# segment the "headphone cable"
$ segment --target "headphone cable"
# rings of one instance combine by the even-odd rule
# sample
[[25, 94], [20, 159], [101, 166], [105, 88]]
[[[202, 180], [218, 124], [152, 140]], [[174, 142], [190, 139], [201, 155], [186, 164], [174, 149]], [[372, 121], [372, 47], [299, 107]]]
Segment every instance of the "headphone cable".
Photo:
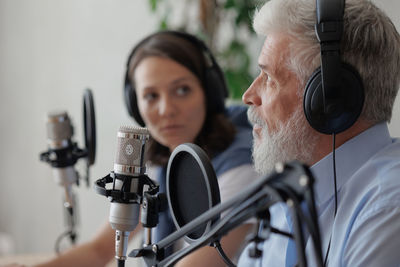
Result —
[[[332, 151], [333, 167], [334, 185], [334, 197], [335, 201], [334, 212], [334, 222], [336, 217], [337, 211], [338, 201], [337, 192], [337, 188], [336, 169], [335, 150], [335, 143], [336, 135], [337, 134], [333, 133], [333, 144]], [[329, 253], [331, 245], [331, 243], [333, 228], [332, 229], [329, 241], [327, 250], [323, 266], [325, 267], [327, 262], [327, 260]]]

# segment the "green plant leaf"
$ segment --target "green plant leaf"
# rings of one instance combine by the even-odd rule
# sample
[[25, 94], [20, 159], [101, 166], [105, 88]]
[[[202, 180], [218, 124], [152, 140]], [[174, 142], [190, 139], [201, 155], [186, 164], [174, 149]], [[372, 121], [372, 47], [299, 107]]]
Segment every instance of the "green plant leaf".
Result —
[[235, 6], [235, 1], [233, 0], [227, 0], [225, 3], [224, 8], [226, 9], [235, 8], [236, 4]]
[[155, 12], [157, 8], [158, 0], [149, 0], [149, 4], [152, 12]]
[[250, 85], [252, 81], [252, 78], [250, 74], [245, 72], [238, 71], [230, 69], [226, 69], [225, 74], [226, 79], [229, 90], [231, 94], [230, 98], [235, 99], [241, 99], [242, 96], [245, 91]]
[[164, 19], [160, 21], [159, 28], [161, 30], [167, 30], [168, 28], [168, 24], [166, 19]]
[[[252, 82], [252, 76], [250, 73], [251, 58], [248, 51], [248, 45], [247, 41], [242, 41], [238, 39], [239, 30], [247, 30], [250, 35], [255, 34], [252, 27], [252, 17], [256, 7], [262, 0], [225, 0], [216, 11], [222, 18], [227, 10], [233, 16], [225, 16], [231, 20], [227, 22], [233, 27], [234, 37], [230, 40], [228, 45], [221, 51], [213, 51], [222, 67], [225, 73], [227, 82], [230, 92], [232, 98], [236, 99], [241, 98], [242, 94]], [[175, 0], [149, 0], [149, 4], [153, 13], [159, 17], [159, 29], [164, 30], [169, 28], [168, 21], [168, 14], [172, 14], [173, 8], [176, 4]], [[206, 40], [213, 40], [218, 38], [218, 36], [209, 36], [200, 30], [201, 39]], [[175, 29], [187, 30], [188, 26], [184, 21], [181, 25], [174, 26]], [[163, 1], [167, 7], [164, 11], [160, 4]], [[199, 3], [202, 0], [192, 0], [190, 1]], [[160, 15], [157, 9], [164, 15]], [[181, 0], [185, 2], [190, 0]]]

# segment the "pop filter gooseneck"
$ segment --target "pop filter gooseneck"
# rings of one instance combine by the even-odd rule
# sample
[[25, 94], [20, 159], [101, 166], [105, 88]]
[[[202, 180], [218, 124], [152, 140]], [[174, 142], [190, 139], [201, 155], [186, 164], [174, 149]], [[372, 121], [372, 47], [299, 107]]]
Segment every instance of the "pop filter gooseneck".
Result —
[[[215, 172], [206, 154], [199, 146], [189, 143], [178, 145], [172, 153], [169, 160], [167, 170], [167, 196], [171, 214], [175, 225], [178, 230], [182, 227], [213, 207], [220, 203], [220, 197], [219, 188]], [[190, 243], [200, 238], [208, 233], [213, 223], [219, 219], [219, 216], [201, 225], [185, 236], [185, 240]]]

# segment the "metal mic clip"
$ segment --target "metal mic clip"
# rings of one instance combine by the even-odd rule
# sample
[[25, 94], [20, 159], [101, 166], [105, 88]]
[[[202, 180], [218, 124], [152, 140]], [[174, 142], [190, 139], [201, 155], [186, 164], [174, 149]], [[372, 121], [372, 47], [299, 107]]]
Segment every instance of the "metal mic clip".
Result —
[[151, 228], [157, 227], [158, 221], [158, 214], [166, 210], [168, 206], [167, 198], [165, 193], [157, 193], [148, 191], [144, 193], [143, 198], [141, 209], [141, 222], [143, 227], [146, 228], [146, 232], [144, 245], [147, 246], [152, 243], [151, 232]]

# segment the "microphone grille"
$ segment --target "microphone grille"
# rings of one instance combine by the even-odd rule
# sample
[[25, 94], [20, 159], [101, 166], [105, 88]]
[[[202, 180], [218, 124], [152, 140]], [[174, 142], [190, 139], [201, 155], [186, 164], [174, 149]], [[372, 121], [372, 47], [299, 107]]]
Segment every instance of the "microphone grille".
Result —
[[125, 126], [120, 126], [119, 132], [120, 132], [128, 134], [138, 134], [147, 135], [147, 139], [149, 136], [149, 132], [147, 128], [143, 127], [128, 126], [124, 125]]
[[47, 134], [48, 142], [51, 148], [62, 148], [68, 146], [68, 145], [73, 134], [73, 128], [67, 112], [63, 111], [53, 111], [48, 113], [46, 126], [47, 130]]
[[121, 174], [139, 174], [145, 172], [145, 164], [147, 160], [145, 151], [147, 148], [146, 144], [150, 137], [149, 131], [145, 128], [139, 127], [125, 126], [121, 126], [118, 132], [117, 137], [117, 149], [116, 156], [114, 164], [114, 172]]

